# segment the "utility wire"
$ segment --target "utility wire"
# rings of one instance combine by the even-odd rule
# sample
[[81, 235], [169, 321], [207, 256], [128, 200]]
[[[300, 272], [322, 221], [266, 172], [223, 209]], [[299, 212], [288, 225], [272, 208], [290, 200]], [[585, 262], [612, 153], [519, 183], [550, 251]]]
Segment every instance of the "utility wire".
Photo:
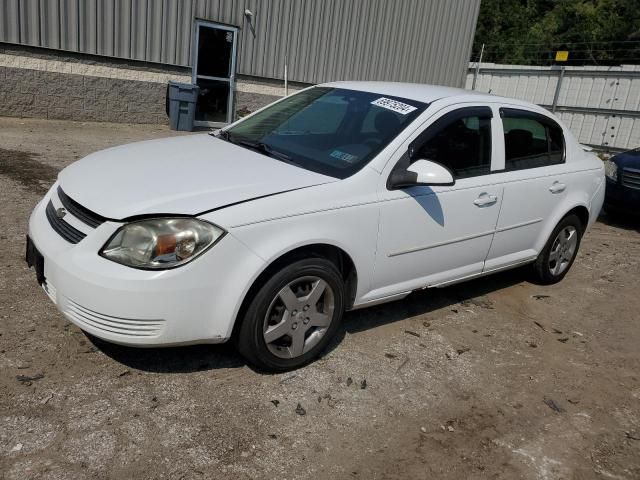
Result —
[[636, 43], [640, 44], [640, 40], [623, 40], [619, 41], [599, 41], [577, 42], [541, 42], [537, 43], [503, 42], [484, 42], [486, 46], [494, 45], [509, 46], [513, 45], [520, 46], [550, 45], [579, 45], [602, 44], [619, 44]]

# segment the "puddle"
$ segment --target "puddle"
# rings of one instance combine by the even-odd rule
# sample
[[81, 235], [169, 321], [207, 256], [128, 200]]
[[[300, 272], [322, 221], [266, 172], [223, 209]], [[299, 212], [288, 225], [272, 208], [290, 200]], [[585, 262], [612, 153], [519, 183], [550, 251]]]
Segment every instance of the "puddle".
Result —
[[58, 173], [58, 169], [40, 162], [35, 159], [38, 154], [14, 150], [9, 150], [0, 148], [0, 174], [20, 183], [27, 188], [36, 193], [44, 194], [56, 180]]

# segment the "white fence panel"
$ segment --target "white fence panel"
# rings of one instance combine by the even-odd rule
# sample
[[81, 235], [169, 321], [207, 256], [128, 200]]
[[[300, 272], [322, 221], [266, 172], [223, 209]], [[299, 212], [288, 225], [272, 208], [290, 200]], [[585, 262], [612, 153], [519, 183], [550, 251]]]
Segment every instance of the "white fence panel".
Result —
[[[541, 105], [555, 112], [574, 133], [580, 142], [602, 149], [623, 150], [640, 147], [640, 65], [625, 65], [618, 67], [606, 67], [594, 66], [578, 67], [505, 65], [489, 63], [481, 63], [476, 80], [476, 90], [503, 96], [517, 98]], [[476, 74], [476, 64], [470, 64], [465, 87], [471, 90]]]

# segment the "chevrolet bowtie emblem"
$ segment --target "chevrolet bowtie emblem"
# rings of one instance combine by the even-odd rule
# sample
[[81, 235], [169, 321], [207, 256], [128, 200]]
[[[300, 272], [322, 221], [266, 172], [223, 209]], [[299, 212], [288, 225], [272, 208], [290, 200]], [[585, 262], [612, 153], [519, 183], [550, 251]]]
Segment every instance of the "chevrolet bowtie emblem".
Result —
[[67, 213], [66, 209], [62, 207], [56, 209], [56, 216], [60, 219], [62, 219]]

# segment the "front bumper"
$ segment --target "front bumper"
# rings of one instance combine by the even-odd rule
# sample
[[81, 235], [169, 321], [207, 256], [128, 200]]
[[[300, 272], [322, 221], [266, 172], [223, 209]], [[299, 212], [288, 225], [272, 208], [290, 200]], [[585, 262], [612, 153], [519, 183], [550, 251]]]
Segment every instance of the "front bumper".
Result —
[[44, 212], [52, 194], [50, 193], [35, 207], [29, 222], [29, 237], [44, 258], [44, 277], [43, 288], [67, 319], [92, 335], [119, 344], [141, 346], [164, 346], [197, 343], [219, 343], [229, 338], [237, 312], [255, 271], [260, 271], [263, 261], [229, 233], [220, 242], [192, 262], [175, 269], [160, 271], [138, 270], [114, 263], [99, 256], [97, 252], [122, 224], [108, 221], [93, 230], [89, 227], [86, 237], [76, 244], [69, 243], [52, 228]]
[[605, 209], [613, 210], [633, 215], [640, 215], [640, 189], [630, 188], [607, 178], [606, 183], [606, 188], [604, 204]]

